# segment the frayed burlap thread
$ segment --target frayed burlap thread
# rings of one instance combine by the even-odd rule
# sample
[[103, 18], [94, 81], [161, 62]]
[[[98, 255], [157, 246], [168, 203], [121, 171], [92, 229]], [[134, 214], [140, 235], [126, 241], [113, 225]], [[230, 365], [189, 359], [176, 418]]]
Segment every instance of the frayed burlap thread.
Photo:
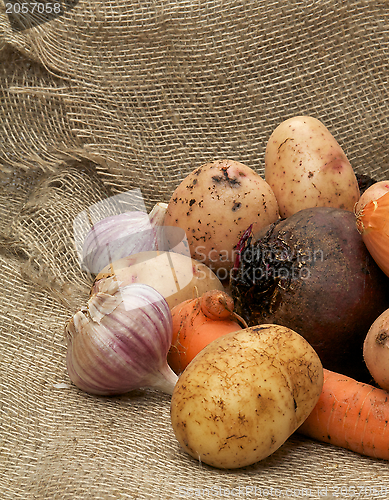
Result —
[[181, 450], [170, 426], [169, 396], [150, 390], [140, 390], [120, 397], [106, 398], [87, 395], [72, 385], [66, 373], [65, 321], [87, 300], [92, 277], [80, 267], [74, 236], [74, 219], [92, 205], [129, 190], [140, 189], [148, 210], [158, 201], [167, 201], [180, 180], [192, 169], [211, 159], [226, 157], [238, 160], [263, 174], [265, 145], [272, 131], [283, 120], [296, 114], [309, 114], [321, 120], [339, 141], [357, 173], [383, 180], [389, 175], [388, 152], [388, 72], [389, 12], [385, 1], [346, 0], [294, 1], [181, 0], [80, 2], [58, 19], [21, 31], [14, 30], [0, 4], [0, 296], [0, 497], [5, 500], [144, 499], [169, 500], [183, 498], [218, 499], [389, 498], [389, 467], [386, 463], [294, 435], [271, 457], [250, 467], [234, 471], [217, 470], [195, 461]]

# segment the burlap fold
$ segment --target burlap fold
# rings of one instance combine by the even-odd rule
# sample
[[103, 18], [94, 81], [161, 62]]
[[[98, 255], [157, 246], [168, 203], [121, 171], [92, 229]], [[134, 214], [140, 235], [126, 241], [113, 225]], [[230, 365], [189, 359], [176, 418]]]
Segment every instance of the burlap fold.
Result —
[[6, 2], [0, 5], [0, 278], [2, 299], [0, 305], [0, 498], [5, 499], [106, 499], [247, 498], [362, 498], [383, 499], [389, 496], [389, 469], [386, 462], [370, 459], [295, 435], [270, 458], [243, 470], [221, 471], [196, 462], [181, 451], [170, 426], [169, 397], [153, 390], [140, 390], [118, 398], [92, 397], [72, 386], [66, 372], [64, 323], [88, 297], [91, 278], [81, 269], [75, 245], [73, 223], [78, 214], [95, 203], [131, 189], [139, 188], [148, 210], [158, 201], [167, 201], [175, 186], [190, 170], [213, 158], [228, 157], [242, 162], [263, 174], [265, 142], [279, 122], [298, 113], [318, 117], [340, 142], [356, 172], [382, 180], [388, 177], [388, 33], [389, 19], [387, 2], [355, 0], [291, 1], [107, 1], [94, 3], [81, 0], [59, 17], [25, 30], [15, 30], [5, 12]]

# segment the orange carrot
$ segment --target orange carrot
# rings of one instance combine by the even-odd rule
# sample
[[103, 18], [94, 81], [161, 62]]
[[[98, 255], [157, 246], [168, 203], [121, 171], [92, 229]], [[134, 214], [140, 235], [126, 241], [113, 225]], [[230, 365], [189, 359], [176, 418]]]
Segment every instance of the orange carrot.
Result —
[[388, 460], [389, 456], [389, 393], [371, 385], [359, 382], [349, 377], [324, 369], [324, 383], [321, 395], [314, 409], [299, 429], [299, 433], [311, 438], [345, 448], [363, 455]]
[[237, 322], [242, 321], [244, 327], [248, 326], [233, 311], [233, 299], [224, 292], [217, 290], [212, 290], [197, 298], [188, 300], [172, 308], [173, 328], [173, 335], [172, 344], [168, 356], [168, 363], [176, 374], [181, 373], [189, 363], [204, 347], [217, 338], [233, 331], [242, 330], [242, 325]]

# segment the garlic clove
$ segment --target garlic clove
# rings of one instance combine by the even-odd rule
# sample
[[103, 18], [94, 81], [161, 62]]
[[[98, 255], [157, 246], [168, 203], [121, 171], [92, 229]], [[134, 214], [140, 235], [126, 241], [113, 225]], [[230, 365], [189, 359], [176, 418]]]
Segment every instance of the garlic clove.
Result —
[[175, 226], [164, 226], [164, 222], [168, 205], [167, 203], [157, 203], [153, 208], [149, 215], [150, 217], [150, 222], [156, 233], [157, 250], [164, 251], [170, 251], [191, 257], [186, 232], [182, 228]]
[[149, 217], [150, 223], [152, 227], [156, 227], [163, 226], [163, 224], [168, 206], [168, 204], [166, 203], [159, 202], [155, 204], [153, 208], [150, 212]]
[[169, 246], [167, 240], [165, 233], [165, 229], [163, 225], [168, 205], [169, 204], [160, 202], [155, 204], [153, 208], [149, 214], [150, 223], [153, 228], [155, 232], [156, 242], [156, 249], [162, 251], [167, 250]]

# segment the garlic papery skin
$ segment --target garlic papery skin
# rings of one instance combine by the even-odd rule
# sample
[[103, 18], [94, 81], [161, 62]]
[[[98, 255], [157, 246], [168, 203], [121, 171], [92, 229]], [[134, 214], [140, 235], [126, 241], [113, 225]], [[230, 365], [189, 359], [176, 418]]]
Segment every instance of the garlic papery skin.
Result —
[[168, 205], [167, 203], [159, 202], [154, 205], [149, 214], [150, 223], [153, 228], [155, 232], [156, 244], [157, 250], [161, 250], [161, 251], [169, 249], [169, 245], [166, 237], [165, 230], [163, 225]]
[[163, 225], [163, 224], [168, 206], [168, 203], [159, 202], [154, 205], [154, 206], [152, 210], [150, 211], [149, 216], [150, 224], [154, 227], [164, 226]]
[[149, 215], [145, 212], [141, 211], [134, 211], [114, 215], [103, 219], [94, 224], [86, 236], [83, 243], [82, 258], [82, 263], [84, 268], [93, 274], [97, 274], [106, 266], [112, 262], [127, 256], [144, 251], [148, 251], [157, 250], [157, 239], [156, 222], [151, 223]]
[[167, 363], [167, 356], [172, 340], [172, 318], [169, 306], [160, 293], [150, 286], [138, 283], [121, 287], [117, 284], [110, 289], [110, 293], [99, 292], [90, 298], [86, 307], [76, 312], [65, 327], [68, 344], [67, 357], [67, 368], [70, 379], [77, 387], [86, 392], [99, 395], [113, 395], [122, 394], [138, 388], [155, 388], [168, 394], [172, 393], [178, 378]]

